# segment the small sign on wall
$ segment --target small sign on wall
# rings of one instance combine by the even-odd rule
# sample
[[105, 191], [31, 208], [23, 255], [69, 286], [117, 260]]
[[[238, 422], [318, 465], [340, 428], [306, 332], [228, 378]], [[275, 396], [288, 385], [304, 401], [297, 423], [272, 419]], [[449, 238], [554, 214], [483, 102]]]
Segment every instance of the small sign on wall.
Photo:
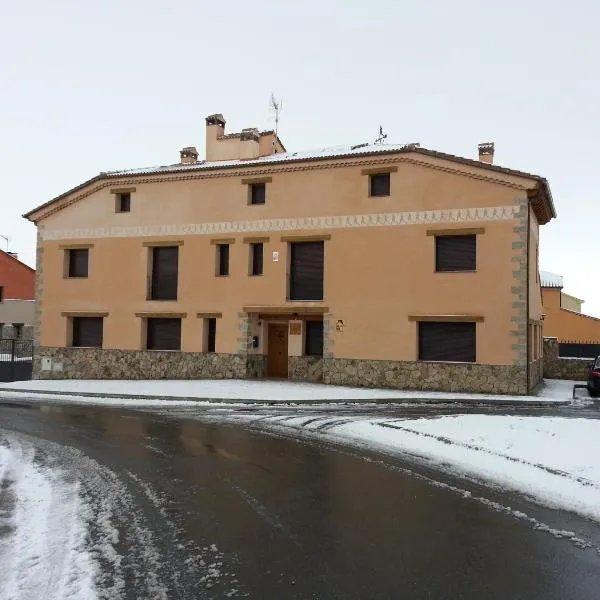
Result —
[[277, 251], [273, 251], [272, 254], [272, 261], [276, 263], [277, 262], [279, 262], [279, 252]]
[[292, 335], [301, 335], [301, 322], [290, 322], [289, 327], [289, 334]]

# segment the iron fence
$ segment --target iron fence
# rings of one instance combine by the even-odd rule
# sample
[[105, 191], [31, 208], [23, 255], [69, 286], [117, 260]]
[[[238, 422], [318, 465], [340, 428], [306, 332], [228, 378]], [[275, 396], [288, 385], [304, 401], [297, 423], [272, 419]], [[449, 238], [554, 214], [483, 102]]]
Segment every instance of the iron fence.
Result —
[[32, 379], [33, 353], [33, 340], [9, 339], [0, 339], [0, 382], [7, 382], [27, 380]]
[[600, 343], [587, 343], [567, 342], [559, 343], [559, 357], [568, 358], [568, 357], [579, 358], [588, 358], [593, 359], [600, 355]]

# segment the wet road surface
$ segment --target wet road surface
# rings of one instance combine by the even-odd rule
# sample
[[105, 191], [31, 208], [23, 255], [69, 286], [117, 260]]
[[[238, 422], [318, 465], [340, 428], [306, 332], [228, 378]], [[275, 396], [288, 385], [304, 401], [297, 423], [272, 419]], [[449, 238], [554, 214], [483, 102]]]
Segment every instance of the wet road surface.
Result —
[[[600, 596], [600, 532], [598, 526], [569, 514], [541, 508], [516, 495], [492, 490], [397, 460], [288, 439], [203, 420], [188, 410], [150, 413], [90, 407], [27, 406], [0, 404], [0, 429], [39, 445], [40, 451], [65, 464], [80, 481], [97, 513], [112, 509], [112, 525], [120, 532], [115, 547], [119, 560], [105, 553], [103, 585], [112, 590], [110, 598], [145, 598], [378, 599], [597, 600]], [[581, 548], [568, 539], [551, 535], [546, 529], [575, 531], [589, 547]], [[93, 545], [104, 535], [101, 524], [91, 532]]]

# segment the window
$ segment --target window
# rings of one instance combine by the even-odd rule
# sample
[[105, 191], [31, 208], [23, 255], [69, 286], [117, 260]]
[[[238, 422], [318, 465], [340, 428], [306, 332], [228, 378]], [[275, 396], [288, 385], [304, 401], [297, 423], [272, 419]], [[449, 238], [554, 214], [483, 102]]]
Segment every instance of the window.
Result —
[[177, 300], [178, 276], [178, 246], [167, 246], [163, 247], [151, 247], [151, 269], [150, 300]]
[[435, 237], [435, 250], [436, 272], [449, 272], [472, 271], [476, 271], [476, 235], [447, 235]]
[[263, 274], [263, 243], [250, 243], [250, 274], [254, 276]]
[[204, 318], [204, 342], [203, 344], [204, 352], [209, 353], [214, 353], [216, 346], [216, 318]]
[[369, 186], [369, 192], [370, 196], [390, 196], [390, 173], [379, 173], [370, 175]]
[[266, 200], [266, 183], [254, 183], [249, 185], [249, 204], [254, 205], [260, 205], [265, 204]]
[[116, 212], [130, 212], [131, 202], [131, 192], [125, 192], [121, 193], [116, 193]]
[[103, 317], [72, 317], [72, 338], [71, 345], [74, 347], [102, 347], [103, 341]]
[[305, 355], [310, 356], [323, 356], [323, 321], [306, 321], [305, 326]]
[[229, 244], [216, 244], [217, 252], [217, 276], [229, 276]]
[[323, 300], [324, 260], [324, 241], [311, 241], [309, 242], [291, 242], [290, 265], [289, 300]]
[[419, 360], [428, 361], [476, 362], [476, 323], [472, 322], [418, 322], [418, 328], [419, 342], [418, 346], [419, 352]]
[[14, 339], [22, 339], [24, 323], [14, 323], [12, 324], [14, 331]]
[[0, 302], [3, 302], [4, 298], [4, 287], [2, 286], [0, 286]]
[[148, 318], [146, 324], [147, 341], [146, 348], [150, 350], [180, 350], [181, 344], [181, 318]]
[[75, 278], [88, 278], [89, 249], [85, 248], [86, 249], [70, 249], [66, 250], [67, 256], [67, 271], [68, 277]]

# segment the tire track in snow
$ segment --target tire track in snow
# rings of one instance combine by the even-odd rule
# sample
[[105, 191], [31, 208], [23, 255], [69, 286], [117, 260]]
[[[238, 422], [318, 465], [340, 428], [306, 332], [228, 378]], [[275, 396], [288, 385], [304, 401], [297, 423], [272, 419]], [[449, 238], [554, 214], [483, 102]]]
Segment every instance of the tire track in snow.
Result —
[[[208, 421], [235, 423], [243, 427], [277, 437], [300, 440], [311, 443], [317, 442], [335, 446], [340, 452], [371, 462], [378, 463], [385, 467], [420, 480], [434, 487], [439, 488], [486, 506], [490, 509], [528, 523], [532, 528], [549, 534], [558, 539], [564, 539], [581, 549], [588, 549], [600, 555], [600, 545], [573, 531], [555, 528], [524, 512], [464, 489], [411, 469], [392, 464], [357, 453], [349, 448], [360, 449], [396, 458], [406, 457], [428, 469], [441, 467], [440, 463], [419, 454], [395, 448], [374, 447], [369, 441], [339, 435], [334, 432], [335, 427], [352, 422], [370, 420], [360, 416], [348, 418], [336, 417], [312, 427], [319, 420], [311, 418], [308, 426], [306, 417], [274, 415], [273, 416], [242, 414], [217, 415], [202, 415], [201, 420]], [[463, 473], [453, 471], [452, 465], [448, 465], [450, 474], [480, 485], [483, 480], [472, 480]], [[490, 484], [486, 479], [485, 484]]]

